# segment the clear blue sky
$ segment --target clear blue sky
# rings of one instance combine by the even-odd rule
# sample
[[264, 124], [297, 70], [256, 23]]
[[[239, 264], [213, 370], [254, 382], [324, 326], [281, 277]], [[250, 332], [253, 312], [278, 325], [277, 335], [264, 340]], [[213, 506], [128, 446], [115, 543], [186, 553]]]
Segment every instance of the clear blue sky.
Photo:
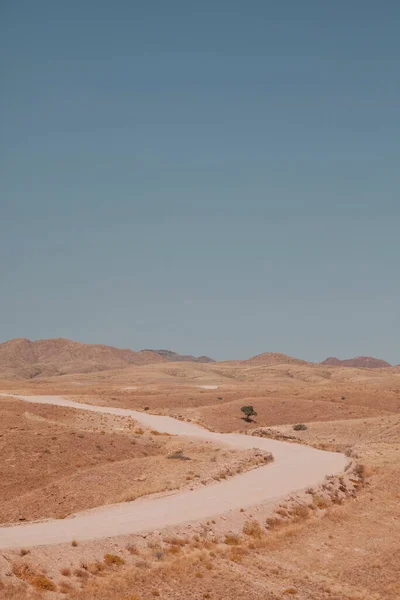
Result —
[[0, 173], [1, 222], [0, 227], [0, 339], [61, 337], [133, 348], [162, 347], [220, 358], [241, 358], [265, 351], [279, 351], [312, 360], [368, 354], [400, 364], [400, 4], [397, 0], [305, 1], [231, 0], [179, 1], [39, 0], [2, 1], [0, 12], [1, 124]]

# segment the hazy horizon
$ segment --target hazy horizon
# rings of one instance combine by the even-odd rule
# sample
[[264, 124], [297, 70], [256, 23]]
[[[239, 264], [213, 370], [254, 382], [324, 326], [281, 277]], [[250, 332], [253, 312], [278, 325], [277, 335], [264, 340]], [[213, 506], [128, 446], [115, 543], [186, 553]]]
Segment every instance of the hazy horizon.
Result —
[[257, 1], [250, 7], [225, 1], [192, 5], [172, 0], [155, 7], [126, 1], [58, 4], [42, 0], [34, 3], [5, 3], [0, 10], [2, 96], [0, 100], [0, 179], [1, 208], [0, 231], [0, 336], [3, 341], [18, 337], [38, 339], [60, 337], [127, 348], [161, 348], [219, 359], [246, 358], [269, 350], [317, 362], [333, 357], [374, 356], [399, 365], [400, 287], [400, 169], [400, 38], [398, 31], [400, 4], [390, 0], [385, 6], [288, 2], [283, 5]]

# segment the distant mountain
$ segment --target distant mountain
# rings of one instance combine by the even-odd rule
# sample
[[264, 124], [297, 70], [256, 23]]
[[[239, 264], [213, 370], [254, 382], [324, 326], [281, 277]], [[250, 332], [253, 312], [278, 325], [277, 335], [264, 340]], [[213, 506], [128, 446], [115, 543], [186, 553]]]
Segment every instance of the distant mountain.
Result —
[[159, 349], [157, 350], [144, 350], [146, 351], [155, 353], [162, 357], [166, 358], [168, 361], [175, 362], [187, 362], [208, 363], [212, 363], [217, 361], [209, 357], [205, 356], [196, 357], [191, 355], [182, 355], [172, 351], [163, 349]]
[[210, 358], [182, 355], [166, 350], [142, 350], [138, 352], [128, 349], [121, 349], [105, 345], [81, 343], [62, 338], [49, 339], [34, 341], [24, 338], [18, 338], [0, 344], [0, 378], [27, 379], [38, 377], [47, 377], [75, 373], [87, 373], [115, 369], [120, 369], [134, 365], [143, 365], [160, 363], [188, 361], [203, 363], [215, 362]]
[[312, 364], [303, 360], [294, 358], [281, 353], [266, 352], [255, 356], [245, 360], [239, 361], [233, 361], [250, 366], [269, 366], [282, 364], [295, 365], [303, 365]]
[[327, 366], [337, 366], [359, 368], [387, 368], [393, 366], [387, 362], [383, 360], [372, 357], [360, 356], [362, 357], [356, 357], [351, 359], [341, 360], [335, 357], [330, 357], [319, 364]]
[[23, 338], [18, 338], [0, 344], [0, 377], [6, 378], [27, 379], [40, 376], [48, 376], [61, 375], [69, 373], [81, 373], [123, 368], [132, 365], [142, 365], [163, 362], [167, 362], [167, 359], [154, 352], [148, 351], [137, 352], [127, 349], [120, 349], [105, 345], [85, 344], [61, 338], [33, 341]]

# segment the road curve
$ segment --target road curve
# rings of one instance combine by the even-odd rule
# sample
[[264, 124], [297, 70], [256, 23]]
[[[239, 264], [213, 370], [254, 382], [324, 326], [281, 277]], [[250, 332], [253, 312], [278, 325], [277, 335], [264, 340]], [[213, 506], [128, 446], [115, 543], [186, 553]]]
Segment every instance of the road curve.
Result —
[[63, 520], [53, 520], [0, 527], [0, 549], [48, 545], [69, 542], [73, 539], [82, 541], [143, 532], [210, 518], [237, 509], [266, 502], [276, 501], [289, 493], [321, 483], [326, 475], [342, 473], [348, 461], [344, 455], [315, 449], [308, 446], [237, 434], [223, 434], [210, 432], [197, 425], [166, 417], [121, 408], [87, 405], [56, 396], [26, 396], [2, 394], [33, 403], [47, 404], [130, 417], [158, 432], [187, 436], [201, 440], [214, 442], [238, 449], [258, 448], [271, 452], [275, 458], [273, 463], [236, 476], [226, 481], [158, 498], [143, 498], [130, 502], [106, 506], [75, 514]]

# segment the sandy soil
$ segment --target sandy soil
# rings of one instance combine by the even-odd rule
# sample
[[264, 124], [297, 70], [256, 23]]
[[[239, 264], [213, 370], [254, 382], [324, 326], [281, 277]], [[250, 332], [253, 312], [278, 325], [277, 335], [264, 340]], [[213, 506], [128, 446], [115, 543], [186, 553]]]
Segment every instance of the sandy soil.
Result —
[[[265, 462], [251, 450], [236, 450], [169, 435], [160, 435], [129, 417], [78, 410], [74, 408], [27, 403], [13, 398], [0, 397], [0, 452], [2, 459], [0, 463], [0, 523], [9, 523], [47, 518], [63, 518], [75, 512], [101, 505], [130, 501], [145, 495], [187, 488], [193, 488], [229, 477]], [[183, 456], [185, 460], [167, 458], [174, 455]]]
[[348, 461], [342, 454], [324, 452], [305, 446], [298, 446], [278, 441], [234, 434], [215, 434], [195, 425], [175, 420], [171, 418], [115, 408], [79, 404], [63, 398], [47, 396], [20, 396], [27, 402], [42, 403], [131, 417], [143, 424], [161, 432], [176, 435], [184, 435], [204, 441], [218, 443], [238, 449], [248, 449], [256, 447], [273, 454], [274, 464], [235, 477], [225, 482], [157, 499], [150, 499], [103, 508], [89, 514], [79, 514], [68, 520], [21, 525], [17, 527], [1, 528], [1, 544], [3, 548], [62, 543], [72, 539], [83, 540], [94, 539], [149, 530], [212, 517], [225, 512], [274, 499], [301, 488], [319, 483], [327, 475], [343, 472]]

